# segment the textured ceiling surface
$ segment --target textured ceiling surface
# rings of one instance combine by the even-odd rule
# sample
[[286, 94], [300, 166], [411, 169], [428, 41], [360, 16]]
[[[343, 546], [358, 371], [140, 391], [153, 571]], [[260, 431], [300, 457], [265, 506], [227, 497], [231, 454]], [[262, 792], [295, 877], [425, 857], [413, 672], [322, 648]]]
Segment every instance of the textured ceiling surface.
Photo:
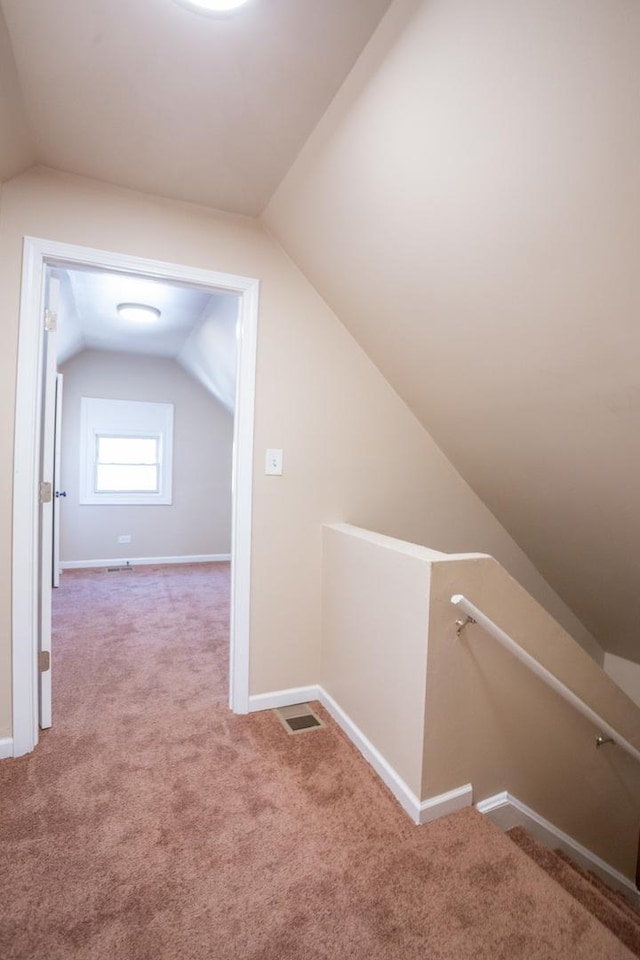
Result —
[[[41, 164], [148, 192], [248, 214], [259, 213], [334, 95], [391, 0], [256, 0], [232, 17], [220, 19], [200, 15], [168, 0], [1, 0], [36, 158]], [[0, 125], [3, 99], [14, 115], [20, 94], [0, 95]]]

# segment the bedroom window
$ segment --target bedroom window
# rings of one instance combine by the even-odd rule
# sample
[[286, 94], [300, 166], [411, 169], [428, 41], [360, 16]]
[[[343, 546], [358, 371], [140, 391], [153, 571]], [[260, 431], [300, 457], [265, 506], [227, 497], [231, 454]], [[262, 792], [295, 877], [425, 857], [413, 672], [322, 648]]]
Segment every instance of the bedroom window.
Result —
[[118, 436], [96, 435], [96, 456], [95, 460], [96, 472], [94, 488], [96, 493], [159, 493], [160, 449], [160, 436]]
[[172, 472], [173, 405], [165, 403], [85, 398], [81, 402], [81, 451], [80, 504], [170, 504], [172, 500], [171, 482]]

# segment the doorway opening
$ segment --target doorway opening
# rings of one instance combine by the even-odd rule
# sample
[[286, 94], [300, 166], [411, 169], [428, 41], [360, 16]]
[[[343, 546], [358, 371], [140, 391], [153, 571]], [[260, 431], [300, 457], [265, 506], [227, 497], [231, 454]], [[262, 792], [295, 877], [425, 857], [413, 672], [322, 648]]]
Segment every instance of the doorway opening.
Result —
[[[51, 361], [57, 308], [49, 302], [52, 287], [75, 290], [75, 300], [91, 299], [94, 325], [82, 330], [68, 318], [66, 306], [61, 303], [62, 356], [71, 366], [88, 346], [104, 369], [118, 370], [116, 329], [104, 319], [121, 305], [164, 296], [163, 306], [148, 304], [167, 317], [162, 333], [147, 335], [127, 328], [127, 363], [135, 365], [145, 352], [144, 341], [153, 340], [148, 366], [157, 365], [159, 355], [175, 357], [186, 371], [233, 411], [232, 490], [230, 509], [231, 545], [231, 601], [229, 703], [234, 712], [247, 713], [249, 690], [249, 587], [251, 531], [251, 491], [258, 280], [52, 242], [26, 238], [24, 252], [15, 443], [13, 610], [13, 754], [17, 757], [35, 748], [40, 725], [46, 726], [46, 695], [50, 680], [48, 649], [51, 625], [51, 573], [58, 569], [48, 538], [62, 490], [53, 473], [55, 431], [48, 421], [47, 391], [58, 372]], [[110, 493], [139, 496], [162, 495], [165, 506], [172, 497], [161, 479], [162, 459], [172, 454], [168, 437], [153, 426], [131, 428], [131, 420], [150, 413], [143, 397], [131, 396], [132, 380], [130, 369], [127, 400], [141, 405], [125, 411], [114, 406], [124, 425], [116, 430], [111, 423], [93, 434], [84, 427], [91, 453], [95, 480], [95, 436], [102, 436], [98, 484], [90, 492], [94, 499]], [[202, 550], [194, 527], [191, 552], [159, 553], [154, 529], [138, 532], [108, 530], [119, 542], [110, 556], [89, 558], [98, 547], [67, 546], [67, 552], [80, 551], [76, 566], [87, 560], [210, 560], [228, 551]], [[226, 342], [226, 359], [217, 365], [208, 361], [216, 345], [220, 356]], [[147, 442], [132, 452], [132, 436], [145, 437]], [[105, 348], [111, 355], [104, 365]]]

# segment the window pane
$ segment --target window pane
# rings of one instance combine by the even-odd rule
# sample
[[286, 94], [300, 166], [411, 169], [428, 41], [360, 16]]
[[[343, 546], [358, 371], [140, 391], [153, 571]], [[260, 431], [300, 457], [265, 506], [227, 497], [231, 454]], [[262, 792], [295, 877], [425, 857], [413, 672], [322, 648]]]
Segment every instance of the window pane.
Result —
[[98, 464], [96, 478], [96, 492], [158, 492], [158, 468], [154, 465], [131, 466], [127, 465], [106, 465]]
[[155, 464], [158, 460], [158, 437], [113, 437], [97, 436], [97, 458], [99, 463], [124, 464]]

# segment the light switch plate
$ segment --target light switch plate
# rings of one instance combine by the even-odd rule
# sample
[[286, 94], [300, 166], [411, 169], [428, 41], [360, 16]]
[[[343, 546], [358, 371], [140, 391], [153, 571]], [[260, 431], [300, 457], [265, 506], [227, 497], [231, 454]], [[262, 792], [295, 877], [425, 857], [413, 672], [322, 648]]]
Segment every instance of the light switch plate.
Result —
[[266, 449], [266, 460], [265, 471], [266, 475], [275, 476], [282, 475], [283, 469], [283, 453], [282, 449]]

